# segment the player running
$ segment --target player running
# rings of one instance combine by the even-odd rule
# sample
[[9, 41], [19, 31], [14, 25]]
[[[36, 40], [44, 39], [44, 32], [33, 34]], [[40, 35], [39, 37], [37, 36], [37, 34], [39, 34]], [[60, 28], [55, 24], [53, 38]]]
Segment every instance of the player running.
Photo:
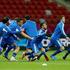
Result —
[[7, 26], [8, 23], [7, 23], [9, 19], [8, 17], [3, 17], [5, 18], [1, 21], [3, 22], [0, 22], [0, 55], [2, 53], [3, 47], [1, 47], [1, 45], [2, 37], [3, 37], [6, 32], [7, 34], [7, 29], [8, 31]]
[[[2, 20], [2, 23], [4, 23], [2, 24], [3, 26], [1, 26], [3, 28], [3, 31], [2, 32], [4, 31], [3, 35], [2, 35], [1, 46], [4, 49], [9, 45], [7, 44], [9, 42], [8, 40], [9, 40], [9, 38], [10, 36], [14, 36], [12, 32], [9, 28], [8, 26], [9, 26], [9, 17], [6, 17]], [[8, 38], [6, 39], [6, 38]], [[3, 24], [4, 24], [4, 25]]]
[[63, 57], [64, 61], [70, 53], [70, 47], [67, 47], [66, 51], [67, 49], [67, 51], [65, 55]]
[[[40, 20], [41, 24], [41, 28], [38, 33], [38, 37], [37, 35], [35, 38], [34, 44], [36, 48], [35, 47], [36, 52], [32, 53], [29, 57], [29, 60], [31, 56], [35, 57], [31, 59], [33, 60], [30, 61], [33, 61], [37, 59], [38, 54], [37, 53], [41, 51], [42, 55], [44, 55], [44, 56], [47, 62], [49, 60], [47, 56], [46, 57], [45, 49], [43, 47], [42, 43], [41, 43], [44, 38], [46, 38], [47, 27], [46, 23], [44, 19], [42, 19]], [[26, 54], [24, 56], [24, 54], [23, 52], [22, 59]], [[33, 54], [34, 55], [32, 55], [32, 54]]]
[[[13, 34], [8, 34], [5, 36], [3, 38], [1, 45], [4, 46], [8, 46], [8, 47], [4, 54], [4, 57], [9, 60], [8, 56], [8, 52], [9, 53], [11, 49], [15, 49], [17, 45], [16, 46], [15, 40], [19, 39], [20, 38], [16, 35], [21, 32], [20, 26], [18, 25], [16, 20], [13, 20], [9, 19], [9, 21], [10, 25], [8, 27], [12, 33]], [[20, 20], [19, 18], [18, 20]]]
[[56, 55], [63, 51], [64, 49], [64, 47], [60, 40], [59, 40], [62, 35], [66, 37], [67, 40], [69, 40], [69, 39], [66, 34], [64, 30], [65, 17], [66, 16], [62, 16], [62, 19], [61, 20], [57, 25], [53, 34], [52, 34], [50, 42], [46, 51], [50, 48], [51, 45], [54, 45], [59, 49], [51, 55], [51, 58], [54, 60], [56, 60], [55, 54]]
[[[64, 47], [63, 44], [62, 44], [59, 39], [60, 39], [61, 36], [64, 35], [68, 41], [69, 39], [65, 33], [65, 31], [64, 31], [65, 16], [62, 17], [61, 21], [57, 25], [54, 32], [51, 37], [50, 43], [48, 44], [48, 47], [46, 48], [46, 53], [49, 50], [50, 46], [55, 45], [58, 49], [55, 53], [52, 54], [51, 57], [53, 60], [56, 60], [56, 58], [55, 55], [59, 54], [61, 52], [64, 50]], [[41, 56], [39, 56], [39, 59]], [[41, 55], [41, 54], [40, 54]]]
[[[28, 39], [28, 44], [26, 48], [27, 53], [30, 54], [31, 53], [30, 50], [31, 49], [35, 50], [34, 49], [32, 42], [33, 43], [32, 39], [33, 41], [33, 38], [37, 36], [37, 30], [36, 23], [33, 21], [31, 21], [29, 16], [26, 16], [25, 18], [26, 22], [23, 24], [21, 29], [23, 30], [22, 33], [22, 34], [26, 36], [23, 36]], [[17, 48], [16, 49], [16, 50], [13, 54], [11, 58], [12, 61], [17, 59], [15, 58], [17, 54], [17, 51], [19, 47]]]

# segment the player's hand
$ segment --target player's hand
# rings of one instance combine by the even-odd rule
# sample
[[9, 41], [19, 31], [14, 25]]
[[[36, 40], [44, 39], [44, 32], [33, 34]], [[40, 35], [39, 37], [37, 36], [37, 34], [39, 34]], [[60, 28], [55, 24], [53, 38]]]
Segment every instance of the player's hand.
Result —
[[68, 37], [65, 38], [69, 41], [70, 41], [70, 38]]

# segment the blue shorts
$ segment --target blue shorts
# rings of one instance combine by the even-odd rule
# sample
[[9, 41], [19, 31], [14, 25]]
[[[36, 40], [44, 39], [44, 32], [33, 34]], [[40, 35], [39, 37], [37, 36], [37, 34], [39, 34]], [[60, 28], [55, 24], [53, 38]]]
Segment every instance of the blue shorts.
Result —
[[4, 43], [11, 44], [15, 42], [15, 41], [13, 37], [7, 37], [9, 38], [4, 38], [2, 39], [2, 43]]
[[7, 46], [12, 45], [15, 41], [13, 37], [8, 37], [10, 38], [2, 38], [1, 45], [2, 48], [6, 48]]
[[37, 36], [39, 37], [35, 37], [33, 41], [32, 40], [28, 40], [28, 46], [27, 44], [26, 48], [31, 49], [36, 53], [37, 53], [39, 49], [43, 48], [43, 46], [41, 42], [45, 37], [43, 36]]
[[28, 48], [32, 49], [33, 47], [34, 42], [32, 40], [28, 40], [28, 42], [26, 48]]
[[44, 48], [43, 47], [42, 43], [41, 43], [43, 39], [47, 39], [48, 37], [45, 35], [40, 35], [42, 36], [38, 36], [36, 39], [36, 42], [35, 42], [38, 49]]
[[51, 39], [49, 44], [48, 45], [49, 48], [51, 46], [54, 45], [58, 48], [62, 47], [63, 45], [60, 40]]
[[43, 39], [47, 39], [48, 37], [45, 35], [39, 35], [39, 36], [35, 38], [35, 42], [36, 44], [40, 44], [41, 43]]
[[17, 46], [20, 47], [26, 47], [28, 42], [28, 40], [23, 38], [24, 39], [19, 40], [21, 41], [16, 41]]
[[31, 50], [35, 53], [37, 53], [37, 47], [35, 43], [36, 42], [32, 40], [28, 40], [28, 45], [25, 47], [28, 49], [33, 49]]

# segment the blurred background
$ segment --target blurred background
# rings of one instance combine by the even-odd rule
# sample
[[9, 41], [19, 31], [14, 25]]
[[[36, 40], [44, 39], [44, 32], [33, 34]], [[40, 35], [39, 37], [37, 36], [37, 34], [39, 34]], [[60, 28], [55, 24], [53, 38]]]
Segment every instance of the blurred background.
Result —
[[31, 16], [31, 19], [36, 21], [37, 23], [38, 29], [39, 27], [39, 19], [43, 18], [44, 19], [47, 21], [48, 27], [48, 33], [50, 36], [53, 32], [56, 25], [59, 21], [61, 17], [61, 15], [65, 15], [66, 18], [65, 31], [68, 35], [69, 37], [70, 35], [70, 0], [0, 0], [0, 20], [1, 18], [1, 17], [8, 16], [10, 16], [12, 19], [17, 17], [24, 18], [25, 15], [27, 15]]
[[39, 24], [38, 23], [39, 23], [39, 19], [42, 18], [44, 18], [47, 22], [48, 24], [49, 34], [53, 34], [52, 33], [57, 23], [60, 19], [61, 14], [62, 15], [65, 15], [66, 19], [65, 30], [67, 34], [70, 34], [70, 0], [0, 0], [0, 18], [6, 16], [10, 16], [12, 18], [19, 17], [23, 18], [26, 14], [27, 15], [31, 16], [31, 19], [36, 20], [37, 23], [39, 28]]

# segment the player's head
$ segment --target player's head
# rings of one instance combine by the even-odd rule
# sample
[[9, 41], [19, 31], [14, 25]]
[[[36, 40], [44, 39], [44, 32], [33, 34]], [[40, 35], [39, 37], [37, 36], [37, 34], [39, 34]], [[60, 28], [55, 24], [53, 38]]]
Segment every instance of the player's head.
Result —
[[9, 25], [9, 22], [8, 22], [10, 18], [7, 16], [3, 18], [2, 22], [7, 25]]
[[30, 16], [26, 15], [28, 16], [23, 17], [25, 18], [25, 22], [27, 20], [30, 20]]
[[22, 26], [21, 25], [23, 24], [23, 20], [20, 18], [15, 18], [16, 22], [17, 20], [18, 25]]
[[62, 16], [61, 20], [64, 24], [65, 22], [65, 16]]
[[47, 23], [44, 19], [40, 19], [40, 24], [41, 28], [46, 29], [47, 29]]

